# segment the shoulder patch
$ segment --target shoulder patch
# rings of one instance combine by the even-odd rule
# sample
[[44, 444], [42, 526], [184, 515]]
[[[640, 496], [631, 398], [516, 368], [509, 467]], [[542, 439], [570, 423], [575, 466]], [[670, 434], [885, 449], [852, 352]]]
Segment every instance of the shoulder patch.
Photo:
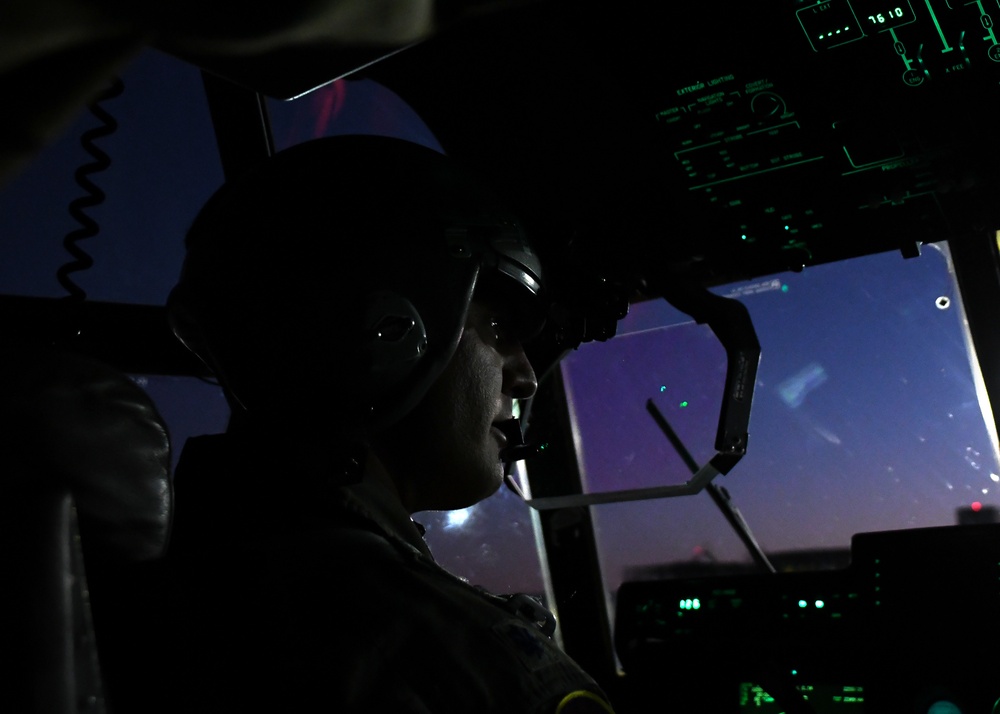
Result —
[[579, 690], [571, 693], [562, 699], [555, 710], [555, 714], [614, 714], [613, 709], [607, 701], [595, 693], [587, 690]]

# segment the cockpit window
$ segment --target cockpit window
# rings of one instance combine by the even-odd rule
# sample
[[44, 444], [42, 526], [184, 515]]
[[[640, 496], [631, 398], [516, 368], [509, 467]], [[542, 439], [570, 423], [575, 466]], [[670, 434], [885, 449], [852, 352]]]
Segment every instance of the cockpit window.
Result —
[[404, 100], [383, 85], [368, 79], [341, 79], [294, 100], [287, 101], [269, 100], [268, 107], [276, 150], [281, 150], [314, 138], [327, 136], [356, 134], [389, 136], [404, 139], [440, 151], [440, 143], [424, 122]]
[[[122, 92], [99, 103], [108, 118], [103, 119], [82, 108], [77, 119], [22, 172], [15, 176], [0, 195], [0, 294], [60, 298], [71, 293], [57, 278], [58, 271], [76, 260], [63, 245], [67, 240], [93, 259], [92, 267], [69, 271], [65, 277], [92, 301], [162, 305], [181, 270], [184, 236], [197, 211], [224, 179], [199, 69], [151, 49], [138, 56], [121, 76]], [[93, 190], [74, 177], [79, 169]]]
[[[538, 546], [542, 542], [539, 519], [536, 512], [524, 504], [520, 496], [503, 487], [495, 495], [467, 509], [444, 512], [424, 512], [415, 515], [415, 520], [426, 528], [425, 537], [435, 557], [445, 568], [490, 591], [507, 593], [518, 592], [536, 596], [551, 605], [544, 551]], [[516, 466], [523, 469], [523, 461]]]
[[[747, 456], [728, 474], [714, 481], [727, 490], [762, 548], [779, 572], [846, 567], [853, 533], [944, 525], [990, 519], [1000, 498], [1000, 468], [989, 414], [945, 244], [924, 245], [921, 257], [904, 260], [898, 253], [879, 254], [715, 289], [715, 293], [739, 299], [748, 307], [763, 348], [754, 401]], [[585, 493], [683, 483], [691, 473], [644, 408], [652, 398], [699, 465], [711, 456], [725, 369], [725, 354], [709, 331], [658, 301], [634, 305], [615, 339], [606, 344], [585, 344], [562, 363]], [[609, 603], [623, 580], [750, 572], [757, 566], [706, 492], [693, 496], [592, 506]]]

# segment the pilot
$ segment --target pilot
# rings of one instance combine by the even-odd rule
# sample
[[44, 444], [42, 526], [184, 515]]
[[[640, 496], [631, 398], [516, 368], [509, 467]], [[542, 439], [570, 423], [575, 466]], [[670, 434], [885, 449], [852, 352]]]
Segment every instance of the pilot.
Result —
[[442, 154], [401, 140], [369, 136], [320, 139], [281, 152], [250, 174], [226, 185], [203, 208], [188, 234], [186, 264], [168, 305], [174, 332], [215, 373], [233, 410], [227, 433], [189, 439], [177, 468], [174, 528], [169, 559], [172, 586], [164, 619], [170, 706], [182, 711], [237, 710], [247, 706], [351, 712], [611, 712], [606, 695], [551, 639], [555, 621], [537, 601], [526, 596], [498, 596], [471, 585], [437, 565], [412, 513], [468, 507], [494, 493], [502, 483], [505, 460], [517, 459], [520, 440], [512, 402], [532, 396], [537, 378], [523, 346], [545, 328], [546, 296], [540, 263], [517, 221], [494, 195]]

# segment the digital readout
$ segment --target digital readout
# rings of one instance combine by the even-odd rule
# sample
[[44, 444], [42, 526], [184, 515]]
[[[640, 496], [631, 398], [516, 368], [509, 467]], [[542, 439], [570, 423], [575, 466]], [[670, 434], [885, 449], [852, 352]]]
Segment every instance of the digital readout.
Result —
[[796, 11], [796, 15], [814, 50], [818, 51], [835, 47], [863, 38], [865, 33], [847, 0], [829, 0]]
[[856, 17], [866, 33], [886, 31], [896, 27], [914, 22], [916, 18], [909, 0], [850, 0]]

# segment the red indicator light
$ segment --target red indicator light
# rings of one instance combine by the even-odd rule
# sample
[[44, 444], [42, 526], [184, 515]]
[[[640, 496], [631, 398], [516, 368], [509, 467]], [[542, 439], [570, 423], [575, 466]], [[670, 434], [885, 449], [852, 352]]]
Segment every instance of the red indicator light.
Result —
[[971, 507], [972, 511], [977, 512], [981, 511], [982, 507], [982, 506], [981, 502], [972, 502]]

